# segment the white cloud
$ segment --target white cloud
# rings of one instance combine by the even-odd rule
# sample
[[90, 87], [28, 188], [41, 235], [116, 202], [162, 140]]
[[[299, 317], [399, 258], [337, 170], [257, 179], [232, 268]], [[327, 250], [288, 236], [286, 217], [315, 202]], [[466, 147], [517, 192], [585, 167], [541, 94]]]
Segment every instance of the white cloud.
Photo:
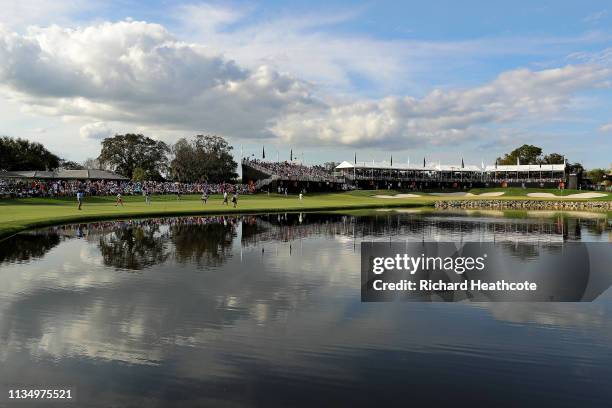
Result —
[[484, 135], [480, 128], [485, 125], [511, 122], [520, 119], [536, 118], [542, 120], [564, 111], [576, 93], [585, 89], [607, 86], [607, 82], [612, 76], [612, 69], [595, 65], [568, 66], [561, 68], [534, 72], [526, 69], [521, 69], [504, 73], [490, 83], [470, 89], [455, 91], [434, 90], [423, 98], [401, 97], [389, 97], [373, 101], [362, 101], [331, 106], [304, 114], [291, 114], [280, 120], [273, 128], [274, 133], [285, 140], [294, 142], [314, 138], [320, 142], [350, 145], [379, 145], [392, 142], [395, 146], [410, 144], [443, 144]]
[[34, 111], [44, 114], [83, 118], [95, 121], [113, 121], [190, 130], [194, 129], [241, 137], [255, 137], [270, 136], [266, 131], [268, 123], [284, 113], [315, 103], [308, 84], [263, 66], [253, 70], [243, 69], [201, 45], [182, 42], [173, 37], [164, 27], [156, 24], [124, 21], [112, 24], [107, 23], [75, 29], [67, 29], [56, 26], [45, 28], [31, 28], [23, 35], [5, 31], [0, 33], [0, 80], [13, 96]]
[[[612, 69], [602, 64], [586, 63], [539, 71], [521, 69], [505, 72], [492, 81], [476, 87], [456, 90], [433, 90], [423, 97], [391, 96], [378, 99], [351, 98], [335, 99], [323, 93], [321, 88], [265, 65], [243, 67], [224, 57], [206, 45], [180, 41], [160, 25], [133, 21], [122, 21], [70, 29], [57, 26], [29, 28], [23, 35], [6, 30], [0, 31], [0, 88], [32, 112], [61, 117], [67, 121], [90, 122], [79, 131], [82, 137], [94, 139], [110, 133], [107, 122], [118, 128], [151, 128], [166, 131], [211, 132], [235, 138], [273, 137], [298, 144], [320, 144], [361, 146], [393, 144], [397, 148], [419, 144], [438, 144], [485, 137], [487, 126], [524, 119], [545, 120], [565, 111], [577, 94], [586, 89], [609, 86]], [[208, 17], [212, 26], [236, 21], [241, 13], [217, 12]], [[368, 67], [357, 67], [365, 71], [387, 65], [385, 60], [376, 60], [377, 53]], [[308, 36], [313, 45], [325, 42]], [[360, 55], [357, 42], [350, 52]], [[303, 19], [301, 27], [310, 27], [309, 19]]]
[[603, 125], [599, 128], [600, 132], [605, 133], [612, 133], [612, 123], [608, 123]]
[[567, 37], [552, 36], [528, 37], [514, 36], [481, 38], [466, 40], [444, 40], [430, 41], [412, 38], [381, 38], [362, 33], [350, 33], [343, 29], [343, 23], [355, 24], [367, 18], [371, 6], [354, 7], [347, 9], [320, 8], [316, 11], [288, 14], [268, 12], [251, 7], [239, 8], [205, 4], [179, 7], [172, 16], [178, 20], [182, 35], [200, 42], [247, 67], [254, 68], [263, 64], [316, 84], [330, 92], [355, 95], [380, 97], [392, 93], [425, 93], [433, 82], [444, 86], [464, 82], [466, 68], [489, 63], [492, 59], [530, 56], [545, 60], [556, 59], [568, 49], [567, 54], [582, 44], [609, 44], [610, 36], [601, 32], [590, 32], [582, 35]]
[[70, 15], [86, 9], [90, 11], [96, 8], [100, 5], [98, 0], [55, 0], [51, 1], [29, 0], [0, 0], [0, 24], [16, 29], [20, 29], [32, 24], [58, 24], [68, 22]]
[[584, 22], [587, 23], [595, 23], [606, 17], [608, 13], [607, 10], [601, 10], [590, 14], [581, 20]]
[[100, 140], [109, 137], [113, 135], [113, 129], [109, 125], [104, 122], [97, 122], [83, 125], [79, 131], [80, 136], [85, 140]]

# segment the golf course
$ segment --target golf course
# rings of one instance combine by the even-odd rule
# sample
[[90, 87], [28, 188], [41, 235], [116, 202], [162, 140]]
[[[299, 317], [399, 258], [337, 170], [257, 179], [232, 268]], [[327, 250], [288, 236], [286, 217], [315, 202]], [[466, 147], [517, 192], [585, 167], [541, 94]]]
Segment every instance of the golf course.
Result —
[[521, 189], [476, 189], [463, 192], [402, 192], [391, 190], [363, 190], [335, 193], [307, 194], [301, 201], [296, 195], [258, 194], [241, 196], [235, 209], [230, 205], [223, 205], [221, 195], [212, 195], [207, 204], [203, 204], [198, 195], [182, 196], [180, 200], [173, 195], [153, 196], [150, 204], [146, 204], [141, 196], [124, 196], [124, 206], [115, 206], [115, 197], [86, 197], [82, 210], [78, 210], [76, 201], [73, 197], [6, 199], [0, 200], [0, 239], [9, 236], [17, 232], [32, 228], [74, 222], [85, 222], [98, 220], [185, 215], [314, 211], [333, 211], [377, 208], [434, 206], [436, 200], [474, 200], [495, 198], [501, 200], [540, 200], [607, 201], [612, 200], [612, 193], [586, 193], [582, 191]]

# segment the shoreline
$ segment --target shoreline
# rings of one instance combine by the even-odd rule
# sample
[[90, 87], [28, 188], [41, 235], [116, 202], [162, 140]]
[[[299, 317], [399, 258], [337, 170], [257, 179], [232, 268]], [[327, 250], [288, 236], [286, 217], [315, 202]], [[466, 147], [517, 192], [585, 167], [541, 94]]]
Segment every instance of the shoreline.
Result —
[[39, 228], [76, 223], [86, 223], [100, 221], [153, 218], [181, 216], [217, 216], [226, 215], [230, 216], [281, 213], [343, 211], [388, 208], [402, 208], [433, 207], [433, 202], [424, 202], [394, 202], [339, 205], [325, 205], [283, 208], [279, 207], [259, 208], [238, 207], [234, 208], [215, 208], [192, 210], [133, 211], [121, 213], [105, 214], [80, 214], [43, 220], [28, 221], [13, 227], [4, 227], [0, 225], [0, 242], [18, 233]]
[[476, 200], [441, 200], [435, 201], [434, 206], [437, 209], [480, 209], [535, 210], [552, 210], [575, 211], [612, 211], [612, 201], [572, 201], [555, 199], [539, 200], [530, 199], [526, 200], [522, 199], [497, 199], [493, 200], [487, 199], [480, 199]]
[[293, 196], [268, 195], [260, 194], [245, 196], [240, 200], [237, 208], [223, 206], [212, 195], [211, 200], [204, 208], [200, 203], [199, 196], [186, 196], [183, 200], [177, 201], [161, 196], [150, 205], [144, 205], [140, 197], [131, 196], [125, 198], [125, 208], [115, 208], [113, 198], [97, 198], [89, 202], [86, 200], [84, 210], [77, 212], [75, 202], [67, 199], [32, 199], [16, 201], [0, 200], [0, 241], [20, 232], [38, 228], [65, 224], [111, 220], [119, 220], [179, 216], [206, 216], [251, 214], [342, 211], [406, 208], [459, 209], [536, 210], [547, 210], [608, 212], [612, 211], [612, 200], [570, 200], [562, 198], [542, 198], [538, 199], [509, 195], [493, 199], [482, 196], [469, 197], [420, 195], [396, 199], [376, 198], [382, 193], [390, 194], [394, 191], [359, 190], [354, 192], [319, 194], [308, 195], [302, 202]]

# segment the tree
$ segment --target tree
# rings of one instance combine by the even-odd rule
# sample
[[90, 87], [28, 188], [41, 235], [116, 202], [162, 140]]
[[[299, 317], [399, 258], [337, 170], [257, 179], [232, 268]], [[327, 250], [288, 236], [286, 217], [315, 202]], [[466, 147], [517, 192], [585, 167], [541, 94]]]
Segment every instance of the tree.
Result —
[[568, 163], [567, 166], [567, 171], [571, 174], [573, 173], [578, 174], [582, 174], [584, 171], [582, 164], [578, 163]]
[[564, 158], [565, 157], [560, 154], [556, 153], [551, 153], [549, 154], [544, 156], [542, 160], [542, 164], [564, 164]]
[[168, 159], [169, 147], [163, 142], [152, 139], [141, 134], [125, 134], [107, 138], [102, 141], [102, 149], [98, 160], [102, 166], [109, 166], [110, 169], [131, 179], [136, 168], [141, 168], [145, 173], [144, 179], [149, 180], [161, 180], [168, 169]]
[[61, 159], [60, 162], [59, 167], [63, 169], [70, 170], [81, 170], [86, 168], [82, 165], [76, 162], [63, 159]]
[[497, 161], [500, 165], [513, 165], [517, 164], [517, 158], [520, 164], [539, 164], [542, 152], [542, 148], [532, 145], [525, 144], [513, 150], [512, 152], [505, 154], [503, 158], [498, 158]]
[[46, 149], [42, 144], [19, 138], [16, 139], [5, 136], [0, 138], [0, 170], [14, 171], [27, 170], [52, 170], [57, 168], [60, 163], [60, 158]]
[[144, 181], [146, 176], [146, 172], [140, 167], [138, 167], [134, 169], [132, 176], [132, 181], [140, 181], [138, 182]]
[[602, 182], [605, 178], [608, 173], [609, 172], [605, 169], [597, 168], [596, 169], [592, 169], [587, 172], [587, 176], [591, 179], [594, 184], [598, 184]]
[[182, 138], [174, 145], [172, 150], [174, 157], [171, 163], [171, 172], [173, 179], [183, 182], [189, 182], [208, 181], [212, 183], [226, 182], [235, 179], [237, 175], [236, 171], [237, 165], [231, 153], [233, 149], [224, 138], [214, 135], [197, 135], [194, 139], [190, 140]]

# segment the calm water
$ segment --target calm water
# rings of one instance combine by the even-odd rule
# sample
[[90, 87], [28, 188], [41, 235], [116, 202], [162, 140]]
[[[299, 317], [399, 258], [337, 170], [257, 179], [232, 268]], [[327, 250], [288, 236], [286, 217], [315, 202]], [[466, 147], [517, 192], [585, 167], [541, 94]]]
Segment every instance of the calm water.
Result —
[[573, 241], [612, 241], [612, 221], [604, 215], [580, 214], [569, 216], [533, 213], [510, 219], [499, 213], [422, 213], [390, 211], [357, 215], [287, 214], [263, 216], [164, 219], [65, 226], [18, 235], [0, 243], [0, 386], [68, 385], [77, 389], [78, 406], [323, 406], [388, 404], [405, 406], [409, 404], [454, 405], [609, 406], [612, 399], [612, 290], [608, 290], [593, 303], [394, 303], [370, 304], [360, 303], [360, 241], [365, 240], [451, 240], [503, 242], [522, 254], [542, 243]]

